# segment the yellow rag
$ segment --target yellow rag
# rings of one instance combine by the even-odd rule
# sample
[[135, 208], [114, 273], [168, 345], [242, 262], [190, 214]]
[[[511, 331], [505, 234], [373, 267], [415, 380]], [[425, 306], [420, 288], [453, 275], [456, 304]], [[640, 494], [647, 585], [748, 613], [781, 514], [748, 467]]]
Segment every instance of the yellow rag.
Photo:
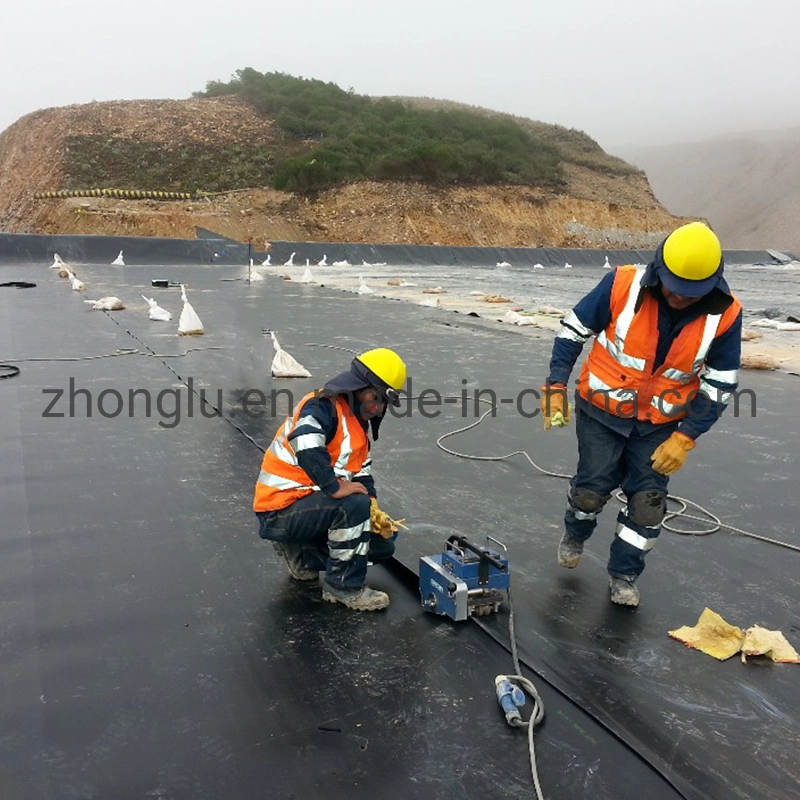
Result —
[[697, 649], [720, 660], [725, 660], [739, 652], [745, 637], [744, 632], [739, 628], [729, 624], [718, 614], [706, 607], [701, 614], [697, 624], [693, 627], [685, 626], [669, 632], [669, 636], [682, 642], [689, 647]]
[[800, 656], [783, 635], [780, 631], [772, 631], [759, 626], [754, 626], [745, 630], [745, 638], [741, 648], [741, 661], [746, 664], [746, 656], [765, 655], [775, 662], [790, 663], [800, 663]]
[[800, 656], [780, 631], [769, 630], [759, 626], [754, 626], [744, 630], [729, 624], [719, 615], [706, 607], [694, 627], [685, 626], [669, 632], [669, 636], [720, 660], [724, 660], [741, 651], [741, 659], [744, 664], [747, 656], [764, 655], [776, 662], [789, 663], [800, 663]]

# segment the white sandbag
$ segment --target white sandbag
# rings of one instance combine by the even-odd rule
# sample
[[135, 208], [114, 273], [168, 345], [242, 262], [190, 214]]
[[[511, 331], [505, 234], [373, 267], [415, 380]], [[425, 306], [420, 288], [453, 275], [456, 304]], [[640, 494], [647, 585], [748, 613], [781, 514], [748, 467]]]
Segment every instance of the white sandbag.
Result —
[[267, 255], [266, 259], [262, 262], [262, 266], [271, 266], [271, 256]]
[[204, 335], [204, 327], [199, 317], [189, 302], [186, 294], [185, 285], [181, 284], [181, 298], [184, 304], [179, 321], [179, 335]]
[[276, 378], [297, 378], [312, 377], [310, 372], [281, 347], [274, 332], [270, 332], [271, 337], [275, 352], [271, 367], [272, 376]]
[[264, 278], [261, 274], [254, 269], [254, 263], [253, 259], [250, 259], [249, 269], [248, 274], [248, 279], [250, 283], [263, 282]]
[[304, 283], [313, 283], [314, 279], [313, 275], [309, 267], [306, 268], [302, 276], [299, 280], [299, 282]]
[[292, 252], [289, 258], [285, 263], [284, 261], [284, 266], [293, 266], [293, 260], [296, 253]]
[[54, 253], [54, 259], [53, 264], [48, 268], [53, 269], [60, 269], [65, 266], [63, 261], [57, 253]]
[[112, 262], [112, 265], [119, 266], [124, 266], [125, 264], [123, 258], [123, 252], [122, 249], [116, 259]]
[[513, 266], [508, 262], [506, 261], [496, 262], [496, 267], [501, 268], [509, 267]]
[[108, 311], [125, 309], [125, 305], [121, 299], [115, 296], [106, 296], [108, 297], [103, 297], [96, 301], [92, 300], [84, 300], [83, 303], [90, 305], [93, 310], [101, 310]]
[[612, 269], [612, 267], [610, 264], [608, 257], [606, 255], [605, 260], [603, 266], [604, 269]]
[[364, 295], [373, 294], [373, 290], [364, 282], [363, 276], [359, 276], [360, 284], [357, 290], [357, 294]]
[[524, 316], [514, 311], [508, 310], [502, 319], [505, 322], [519, 326], [536, 325], [535, 320], [529, 316]]
[[426, 299], [419, 301], [418, 305], [425, 307], [438, 308], [440, 307], [440, 302], [438, 297], [431, 299]]
[[534, 264], [533, 269], [544, 269], [544, 265], [541, 265], [543, 264], [536, 262], [538, 263]]
[[351, 265], [347, 259], [339, 261], [334, 261], [332, 265], [334, 266], [341, 267], [347, 267]]
[[327, 266], [327, 257], [325, 253], [322, 258], [318, 263], [319, 266]]
[[776, 327], [777, 330], [782, 331], [800, 331], [800, 323], [796, 322], [788, 321], [783, 322], [779, 321]]
[[782, 331], [796, 331], [800, 330], [800, 323], [770, 319], [759, 319], [749, 323], [751, 327], [757, 327], [770, 328]]
[[82, 292], [86, 290], [86, 285], [71, 271], [67, 270], [72, 290], [79, 292]]
[[539, 314], [556, 316], [560, 318], [565, 318], [569, 312], [564, 310], [557, 307], [547, 305], [538, 306], [535, 310]]
[[158, 305], [157, 301], [153, 298], [148, 298], [142, 294], [143, 299], [148, 303], [149, 309], [149, 319], [155, 321], [171, 321], [173, 315], [169, 311]]

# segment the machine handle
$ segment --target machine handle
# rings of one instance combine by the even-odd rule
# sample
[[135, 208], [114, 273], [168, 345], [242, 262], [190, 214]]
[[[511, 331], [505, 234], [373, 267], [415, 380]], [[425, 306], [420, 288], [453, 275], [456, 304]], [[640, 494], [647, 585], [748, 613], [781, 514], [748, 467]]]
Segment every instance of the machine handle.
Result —
[[455, 534], [446, 539], [448, 543], [455, 543], [479, 556], [482, 561], [487, 562], [503, 573], [507, 571], [507, 565], [502, 563], [501, 561], [485, 552], [471, 543], [465, 537]]

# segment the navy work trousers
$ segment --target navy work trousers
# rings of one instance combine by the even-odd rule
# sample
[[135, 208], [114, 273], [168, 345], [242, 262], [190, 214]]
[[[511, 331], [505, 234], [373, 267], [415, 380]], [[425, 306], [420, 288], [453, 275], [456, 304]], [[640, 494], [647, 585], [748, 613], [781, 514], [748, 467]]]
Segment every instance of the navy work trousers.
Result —
[[[576, 411], [576, 426], [579, 454], [577, 471], [571, 481], [570, 501], [565, 516], [565, 528], [570, 537], [582, 542], [586, 541], [594, 532], [597, 522], [593, 514], [581, 513], [571, 501], [576, 489], [586, 489], [608, 500], [615, 489], [621, 488], [628, 499], [637, 492], [667, 492], [668, 477], [653, 471], [651, 458], [656, 448], [670, 437], [678, 426], [678, 422], [652, 426], [646, 431], [639, 425], [627, 436], [606, 425], [592, 414], [604, 414], [592, 408], [589, 413], [579, 407]], [[608, 569], [610, 576], [636, 578], [645, 568], [645, 556], [660, 532], [660, 525], [648, 527], [638, 524], [627, 515], [627, 507], [623, 507], [617, 518], [617, 533], [611, 546]], [[638, 533], [644, 546], [636, 546], [618, 535], [624, 529]]]
[[[333, 498], [319, 490], [297, 500], [285, 509], [269, 512], [256, 512], [260, 522], [259, 534], [262, 539], [300, 545], [302, 549], [302, 562], [305, 569], [325, 571], [325, 581], [336, 588], [348, 590], [359, 590], [365, 583], [368, 561], [375, 563], [391, 559], [395, 548], [394, 542], [371, 533], [367, 523], [370, 517], [370, 498], [364, 494], [356, 494], [341, 498]], [[329, 539], [329, 532], [344, 531], [364, 525], [364, 530], [344, 541], [335, 534]], [[352, 550], [357, 551], [349, 557]]]

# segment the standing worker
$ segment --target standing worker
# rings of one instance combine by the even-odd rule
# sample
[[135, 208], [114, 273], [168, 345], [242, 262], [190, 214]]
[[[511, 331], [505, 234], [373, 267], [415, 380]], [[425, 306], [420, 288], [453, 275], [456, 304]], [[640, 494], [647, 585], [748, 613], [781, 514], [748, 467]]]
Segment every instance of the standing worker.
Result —
[[741, 348], [742, 307], [723, 277], [724, 263], [718, 238], [704, 223], [692, 222], [673, 231], [660, 246], [648, 267], [622, 266], [609, 273], [566, 316], [554, 343], [548, 381], [542, 388], [541, 404], [545, 430], [566, 425], [570, 416], [566, 385], [585, 342], [595, 336], [591, 351], [584, 361], [576, 394], [576, 427], [580, 459], [569, 489], [564, 534], [558, 546], [558, 563], [565, 568], [577, 567], [585, 544], [596, 528], [596, 519], [615, 489], [621, 487], [628, 503], [619, 512], [608, 564], [611, 601], [621, 605], [637, 607], [641, 595], [635, 583], [645, 568], [645, 554], [655, 545], [666, 510], [668, 478], [681, 467], [699, 436], [712, 428], [738, 384]]
[[285, 560], [291, 576], [300, 581], [318, 580], [320, 571], [324, 571], [322, 599], [341, 604], [353, 610], [374, 611], [389, 606], [389, 595], [365, 586], [368, 560], [374, 563], [392, 558], [396, 525], [378, 506], [372, 473], [368, 427], [375, 441], [389, 403], [399, 404], [398, 393], [406, 379], [406, 365], [394, 351], [379, 347], [354, 358], [349, 370], [329, 380], [322, 389], [305, 396], [277, 432], [264, 457], [255, 490], [254, 509], [259, 519], [261, 538], [273, 541], [274, 548]]

